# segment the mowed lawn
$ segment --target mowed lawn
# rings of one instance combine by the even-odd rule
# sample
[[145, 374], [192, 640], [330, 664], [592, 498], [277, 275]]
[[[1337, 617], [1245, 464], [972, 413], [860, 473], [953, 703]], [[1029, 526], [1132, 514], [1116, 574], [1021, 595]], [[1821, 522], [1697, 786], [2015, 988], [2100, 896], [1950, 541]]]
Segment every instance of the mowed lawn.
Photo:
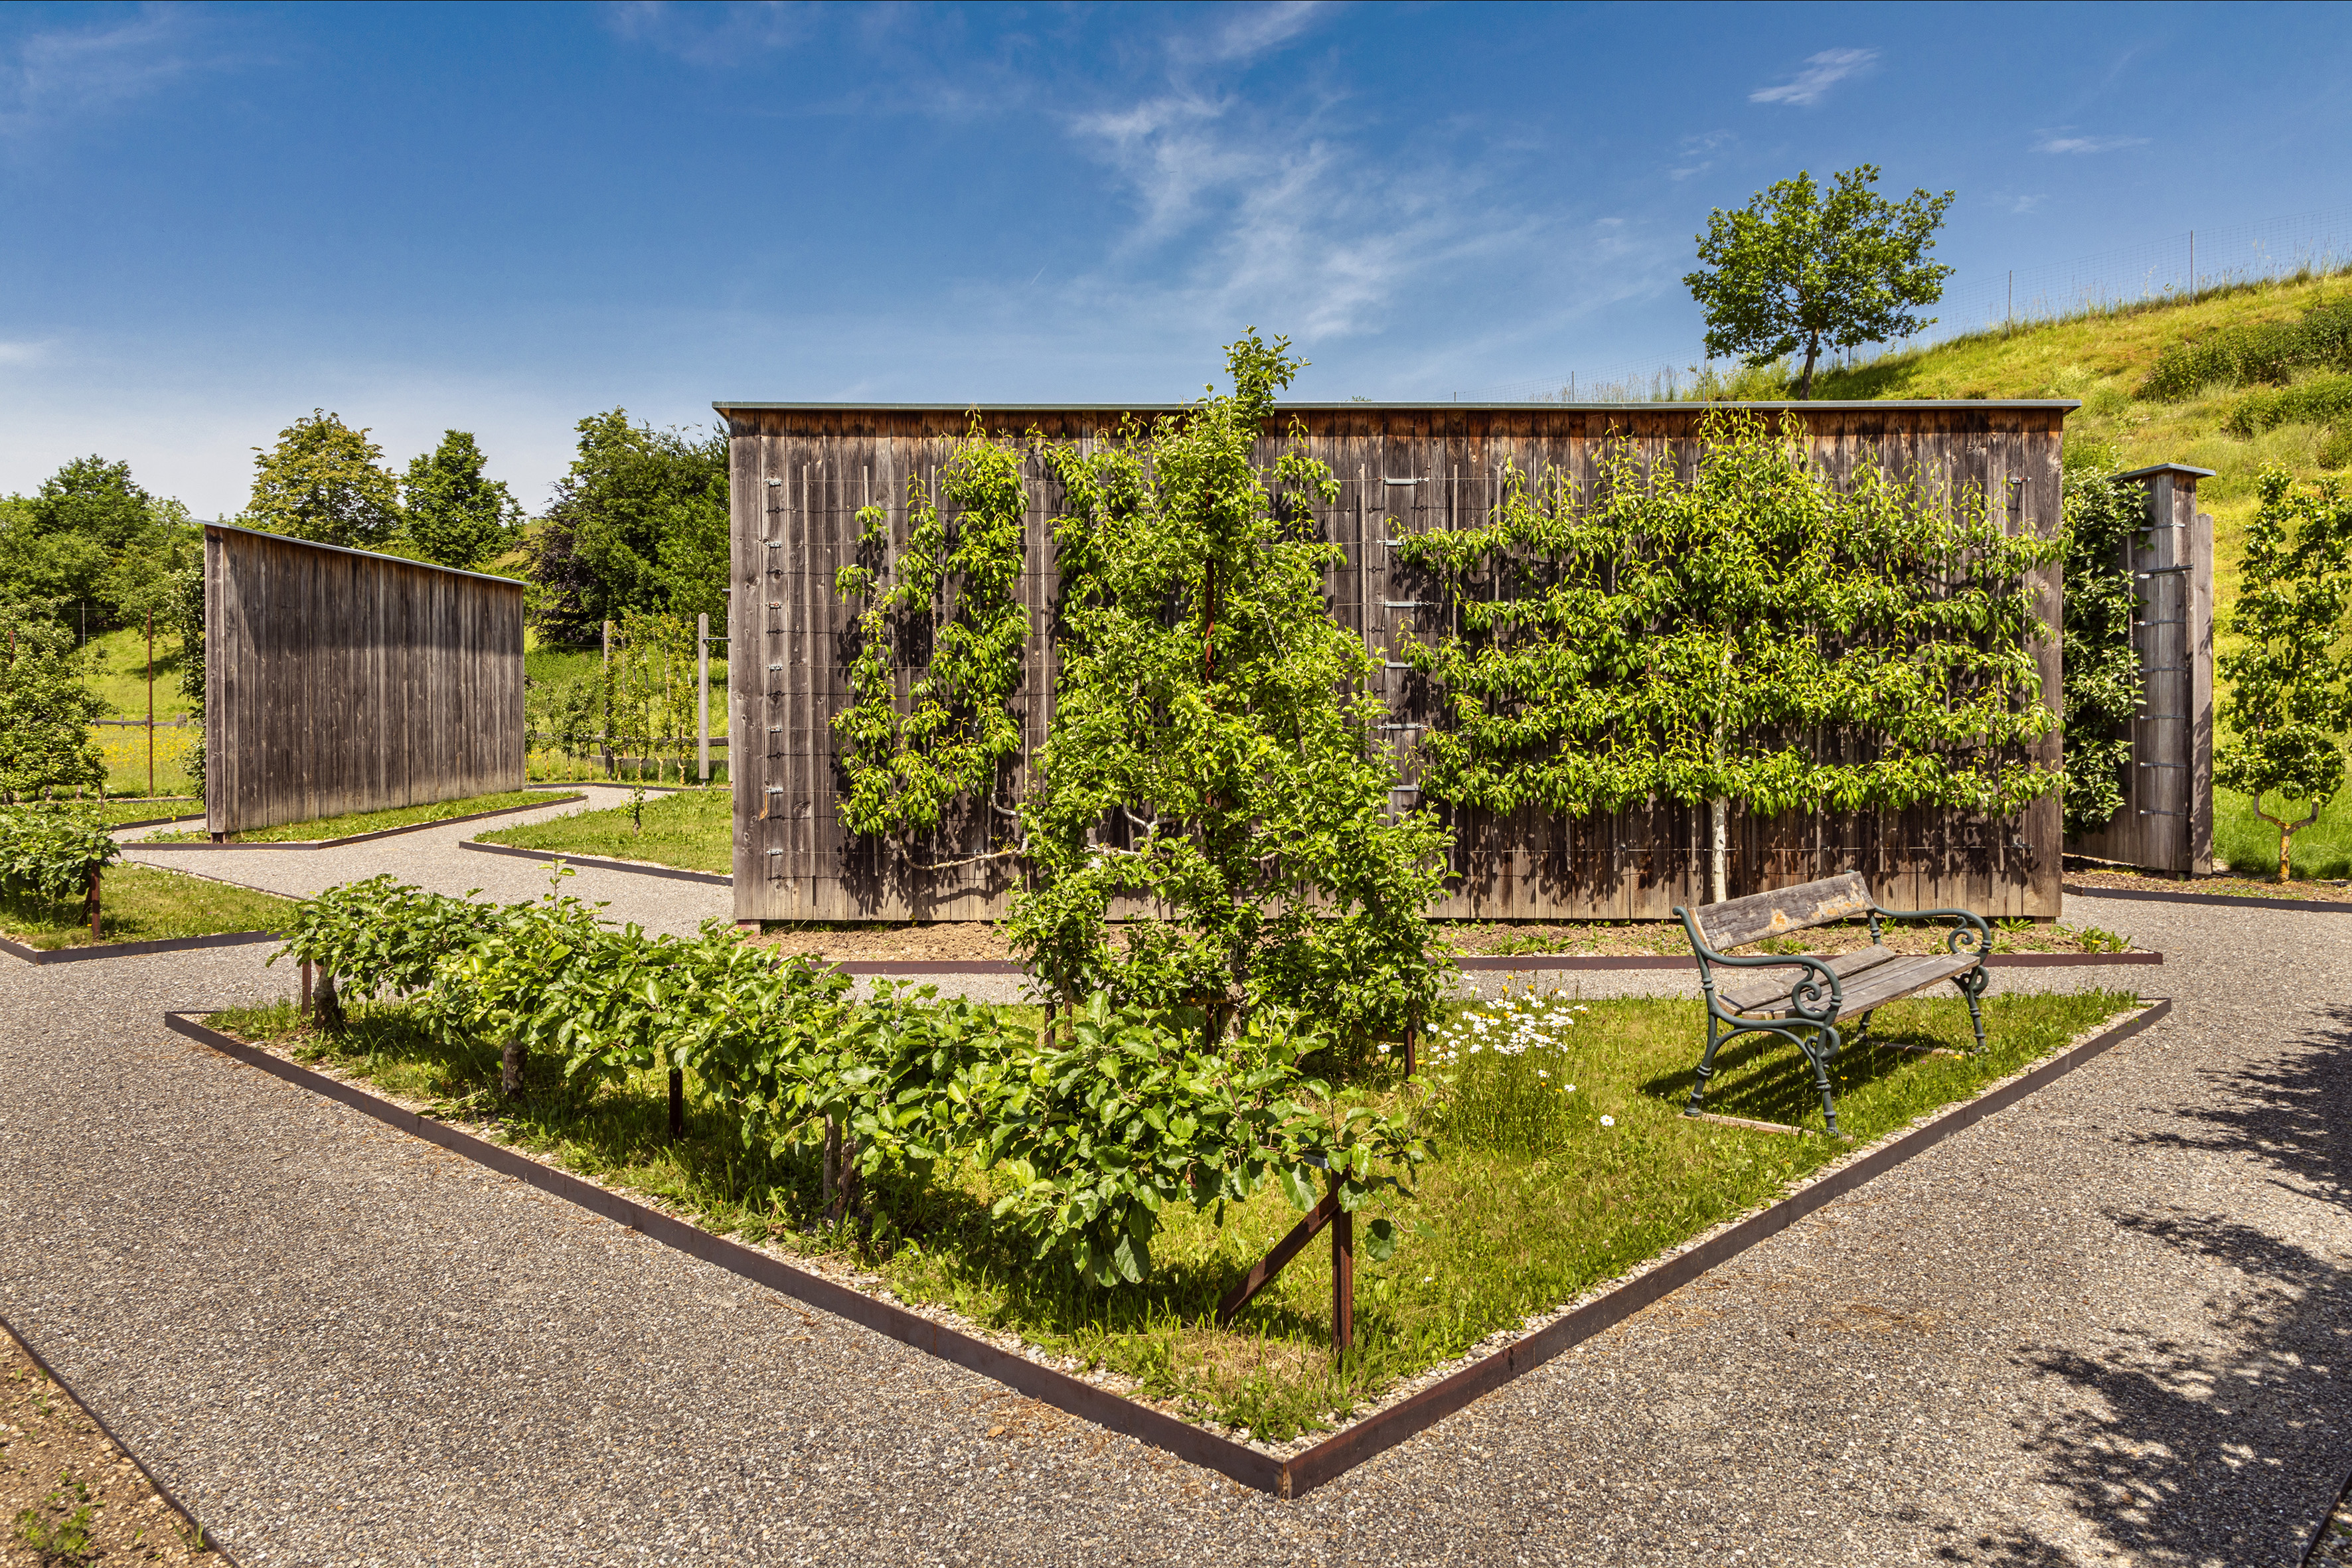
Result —
[[474, 836], [478, 841], [566, 854], [635, 860], [677, 868], [724, 874], [732, 872], [732, 794], [723, 788], [646, 795], [639, 820], [627, 805], [571, 814], [537, 824], [491, 829]]

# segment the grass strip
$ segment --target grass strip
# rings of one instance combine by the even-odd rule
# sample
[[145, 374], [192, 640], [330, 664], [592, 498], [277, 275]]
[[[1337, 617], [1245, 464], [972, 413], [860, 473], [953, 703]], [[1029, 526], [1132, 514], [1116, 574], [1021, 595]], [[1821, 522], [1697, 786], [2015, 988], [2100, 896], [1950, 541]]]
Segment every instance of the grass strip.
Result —
[[[283, 931], [293, 915], [292, 900], [146, 866], [119, 863], [104, 870], [101, 889], [101, 946], [254, 931]], [[0, 930], [21, 944], [43, 951], [91, 946], [88, 918], [80, 900], [52, 901], [21, 892], [0, 893]]]
[[202, 816], [205, 808], [200, 797], [134, 797], [110, 796], [106, 799], [68, 799], [32, 803], [39, 806], [71, 811], [91, 816], [109, 826], [155, 819]]
[[732, 871], [733, 806], [731, 791], [713, 788], [646, 797], [640, 830], [628, 805], [572, 814], [540, 823], [495, 829], [474, 836], [478, 841], [549, 852], [635, 860], [677, 868], [722, 874]]
[[[479, 813], [552, 804], [551, 795], [543, 791], [518, 790], [430, 804], [347, 814], [234, 834], [231, 842], [248, 844], [319, 841], [433, 823]], [[206, 837], [199, 830], [155, 834], [147, 842], [195, 841]]]
[[[598, 1088], [565, 1080], [557, 1063], [532, 1062], [520, 1100], [499, 1103], [496, 1045], [433, 1038], [401, 1005], [357, 1005], [346, 1028], [328, 1035], [300, 1023], [289, 1004], [215, 1015], [213, 1026], [364, 1079], [382, 1090], [498, 1137], [578, 1173], [643, 1193], [716, 1232], [877, 1273], [904, 1301], [933, 1305], [1129, 1379], [1137, 1395], [1276, 1443], [1331, 1426], [1390, 1387], [1779, 1194], [1854, 1144], [1826, 1139], [1808, 1074], [1793, 1048], [1747, 1042], [1723, 1052], [1708, 1105], [1725, 1114], [1817, 1129], [1800, 1138], [1682, 1117], [1702, 1026], [1697, 1003], [1645, 998], [1579, 1003], [1558, 992], [1461, 1008], [1434, 1034], [1429, 1089], [1372, 1073], [1370, 1087], [1345, 1092], [1412, 1108], [1438, 1149], [1415, 1201], [1388, 1207], [1409, 1235], [1392, 1259], [1358, 1264], [1358, 1352], [1336, 1364], [1328, 1349], [1328, 1253], [1310, 1248], [1224, 1331], [1213, 1325], [1216, 1300], [1297, 1217], [1274, 1188], [1218, 1216], [1167, 1210], [1148, 1284], [1108, 1292], [1037, 1265], [988, 1219], [1003, 1178], [969, 1164], [874, 1183], [870, 1215], [837, 1234], [822, 1222], [814, 1162], [744, 1148], [731, 1121], [689, 1073], [688, 1137], [666, 1142], [667, 1082], [656, 1073]], [[1898, 1003], [1877, 1012], [1874, 1045], [1852, 1047], [1838, 1064], [1841, 1122], [1858, 1142], [1875, 1139], [2025, 1067], [2135, 1003], [2121, 994], [2010, 994], [1986, 1003], [1991, 1044], [1984, 1058], [1921, 1055], [1970, 1044], [1967, 1012], [1955, 998]]]

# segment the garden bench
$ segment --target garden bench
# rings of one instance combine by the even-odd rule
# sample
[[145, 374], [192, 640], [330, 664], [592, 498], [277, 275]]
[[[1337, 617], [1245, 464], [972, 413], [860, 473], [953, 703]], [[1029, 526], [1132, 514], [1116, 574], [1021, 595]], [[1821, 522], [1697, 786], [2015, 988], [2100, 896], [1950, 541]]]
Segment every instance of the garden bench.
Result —
[[[1950, 980], [1969, 1005], [1978, 1053], [1986, 1046], [1980, 1001], [1988, 978], [1982, 965], [1990, 946], [1989, 926], [1974, 913], [1958, 910], [1888, 910], [1875, 903], [1863, 877], [1850, 873], [1692, 910], [1677, 907], [1696, 958], [1707, 1010], [1707, 1037], [1686, 1113], [1698, 1116], [1718, 1048], [1730, 1039], [1750, 1033], [1775, 1036], [1797, 1045], [1811, 1064], [1831, 1135], [1838, 1136], [1834, 1099], [1828, 1066], [1842, 1046], [1839, 1024], [1858, 1016], [1861, 1037], [1874, 1009]], [[1731, 956], [1731, 949], [1867, 914], [1873, 944], [1836, 955], [1783, 954]], [[1944, 954], [1904, 957], [1884, 945], [1881, 921], [1951, 920]], [[1762, 972], [1738, 984], [1717, 983], [1717, 967]]]

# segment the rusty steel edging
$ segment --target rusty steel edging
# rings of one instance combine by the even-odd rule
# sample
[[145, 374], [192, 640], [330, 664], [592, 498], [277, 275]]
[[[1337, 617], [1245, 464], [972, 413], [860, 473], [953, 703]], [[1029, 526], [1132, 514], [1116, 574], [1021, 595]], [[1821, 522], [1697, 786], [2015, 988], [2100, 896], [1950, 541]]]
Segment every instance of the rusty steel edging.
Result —
[[2270, 909], [2304, 912], [2352, 913], [2352, 902], [2230, 894], [2207, 894], [2101, 888], [2090, 885], [2066, 884], [2063, 891], [2072, 896], [2204, 906]]
[[264, 851], [313, 851], [337, 848], [397, 836], [540, 809], [549, 805], [586, 800], [585, 795], [554, 795], [544, 801], [443, 818], [324, 840], [258, 842], [173, 842], [131, 841], [124, 847], [164, 852], [259, 850]]
[[199, 1015], [173, 1011], [163, 1014], [167, 1028], [236, 1059], [644, 1234], [659, 1243], [980, 1374], [1058, 1408], [1269, 1493], [1285, 1493], [1281, 1463], [1269, 1456], [907, 1310], [801, 1269], [525, 1156], [411, 1111], [348, 1084], [297, 1065], [194, 1021]]
[[281, 933], [257, 931], [121, 943], [104, 943], [51, 950], [39, 950], [0, 937], [0, 952], [38, 965], [90, 961], [228, 947], [280, 940]]
[[551, 863], [559, 861], [571, 866], [622, 872], [719, 886], [732, 886], [731, 876], [603, 858], [485, 843], [469, 839], [459, 841], [459, 849], [534, 859]]
[[1963, 1103], [1685, 1252], [1671, 1256], [1565, 1317], [1284, 1461], [710, 1233], [505, 1148], [486, 1142], [199, 1024], [196, 1013], [165, 1012], [166, 1027], [230, 1057], [641, 1232], [656, 1241], [978, 1373], [1058, 1408], [1283, 1499], [1299, 1498], [1615, 1324], [1894, 1167], [2028, 1096], [2168, 1016], [2170, 998], [2147, 998], [2143, 1011], [1984, 1096]]

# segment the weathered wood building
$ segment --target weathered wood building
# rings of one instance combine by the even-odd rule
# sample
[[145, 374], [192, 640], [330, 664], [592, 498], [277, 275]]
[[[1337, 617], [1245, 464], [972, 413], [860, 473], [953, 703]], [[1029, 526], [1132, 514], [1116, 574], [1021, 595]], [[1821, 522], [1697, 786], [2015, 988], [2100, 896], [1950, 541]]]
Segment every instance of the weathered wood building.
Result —
[[525, 775], [522, 583], [218, 524], [207, 524], [205, 546], [205, 826], [215, 837], [349, 812], [425, 804], [522, 787]]
[[[877, 921], [979, 919], [999, 915], [1020, 874], [1007, 860], [929, 869], [990, 847], [984, 806], [908, 850], [847, 833], [835, 813], [840, 777], [832, 720], [850, 700], [846, 676], [856, 616], [835, 592], [835, 571], [852, 558], [861, 506], [886, 507], [895, 541], [905, 540], [908, 481], [927, 486], [971, 425], [967, 407], [718, 403], [731, 446], [730, 730], [736, 740], [735, 908], [739, 919]], [[1399, 657], [1400, 622], [1422, 607], [1413, 584], [1390, 565], [1390, 541], [1408, 532], [1477, 521], [1496, 498], [1507, 464], [1533, 476], [1553, 469], [1588, 486], [1606, 442], [1621, 437], [1689, 471], [1706, 405], [1286, 405], [1260, 447], [1269, 464], [1293, 417], [1343, 485], [1339, 500], [1313, 513], [1347, 558], [1329, 582], [1331, 614], [1362, 637], [1386, 678], [1393, 738], [1413, 735], [1435, 711]], [[1859, 869], [1891, 906], [1965, 906], [1991, 915], [2051, 917], [2060, 912], [2060, 811], [2054, 796], [2003, 821], [1935, 810], [1733, 818], [1734, 894]], [[1707, 847], [1703, 808], [1669, 805], [1579, 819], [1455, 811], [1452, 894], [1434, 914], [1479, 919], [1662, 919], [1677, 904], [1704, 901]], [[1753, 404], [1744, 408], [1800, 420], [1819, 458], [1841, 482], [1869, 459], [1958, 493], [1975, 487], [2008, 529], [2048, 534], [2061, 526], [2061, 424], [2073, 401], [1968, 401]], [[1034, 627], [1019, 705], [1027, 748], [1045, 737], [1054, 687], [1048, 618], [1056, 588], [1049, 529], [1061, 497], [1043, 464], [1033, 464], [1024, 593]], [[990, 432], [1079, 442], [1153, 408], [1001, 406], [976, 410]], [[2037, 647], [2045, 701], [2060, 700], [2059, 572], [2053, 565], [2030, 584], [2050, 637]], [[2054, 768], [2060, 743], [2053, 734], [2034, 755]]]

